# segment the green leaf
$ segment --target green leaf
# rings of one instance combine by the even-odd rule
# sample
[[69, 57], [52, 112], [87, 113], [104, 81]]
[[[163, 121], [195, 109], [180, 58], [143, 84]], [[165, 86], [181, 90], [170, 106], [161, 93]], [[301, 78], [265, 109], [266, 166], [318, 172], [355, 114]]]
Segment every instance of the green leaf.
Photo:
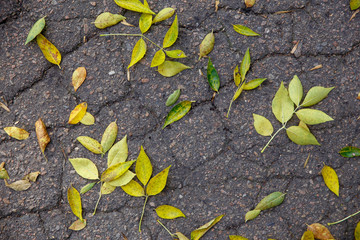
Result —
[[308, 131], [302, 127], [298, 126], [292, 126], [286, 129], [287, 134], [290, 139], [290, 140], [299, 145], [320, 145], [313, 134], [312, 134]]
[[82, 177], [86, 179], [94, 180], [99, 179], [98, 169], [97, 168], [95, 164], [90, 160], [86, 158], [70, 158], [69, 160], [72, 165], [77, 173]]
[[297, 117], [303, 122], [309, 125], [313, 125], [323, 123], [328, 121], [332, 121], [333, 119], [325, 113], [319, 110], [313, 109], [301, 109], [296, 112]]
[[158, 72], [162, 75], [166, 77], [171, 77], [177, 74], [186, 69], [192, 68], [179, 62], [171, 61], [165, 61], [164, 63], [158, 66]]
[[181, 50], [173, 50], [169, 51], [165, 51], [166, 55], [171, 58], [185, 58], [187, 57], [183, 51]]
[[80, 194], [84, 194], [93, 188], [93, 186], [97, 183], [95, 182], [87, 184], [85, 186], [81, 188], [80, 193]]
[[104, 182], [108, 182], [118, 178], [126, 172], [131, 166], [135, 161], [134, 159], [133, 161], [123, 162], [113, 165], [109, 167], [102, 173], [101, 177], [101, 181]]
[[127, 140], [127, 136], [124, 136], [122, 140], [118, 142], [114, 145], [112, 147], [109, 151], [108, 155], [107, 166], [109, 167], [113, 165], [117, 164], [121, 162], [125, 162], [128, 156], [128, 149]]
[[307, 94], [301, 105], [303, 107], [308, 107], [314, 105], [318, 103], [322, 100], [327, 97], [328, 93], [335, 87], [326, 88], [318, 86], [315, 86], [310, 89]]
[[156, 195], [158, 194], [165, 188], [169, 171], [171, 165], [165, 169], [152, 178], [150, 180], [146, 188], [146, 194], [149, 196]]
[[360, 6], [360, 0], [350, 0], [350, 6], [351, 10], [355, 10], [359, 8]]
[[[142, 13], [139, 20], [139, 27], [141, 32], [144, 33], [148, 31], [152, 24], [152, 14], [144, 13]], [[146, 0], [144, 0], [144, 5], [148, 8], [150, 9], [148, 4]]]
[[220, 81], [219, 76], [211, 61], [210, 57], [209, 57], [207, 69], [207, 76], [208, 82], [210, 86], [214, 91], [218, 92], [220, 85]]
[[175, 17], [175, 18], [170, 28], [166, 34], [163, 41], [163, 48], [167, 48], [171, 46], [176, 42], [178, 35], [178, 19], [176, 14]]
[[234, 77], [234, 82], [236, 86], [240, 86], [239, 85], [241, 81], [241, 76], [240, 74], [238, 64], [235, 68], [233, 73]]
[[108, 184], [109, 184], [115, 187], [123, 186], [128, 184], [135, 176], [136, 175], [132, 172], [128, 170], [125, 173], [118, 178], [114, 180], [108, 182]]
[[339, 182], [338, 177], [334, 169], [329, 166], [324, 165], [323, 169], [321, 171], [324, 181], [327, 187], [339, 197]]
[[102, 152], [102, 147], [100, 143], [96, 140], [90, 137], [84, 136], [80, 136], [76, 138], [82, 145], [90, 151], [96, 154], [101, 154]]
[[360, 222], [358, 222], [357, 226], [356, 224], [355, 233], [354, 231], [355, 240], [360, 240]]
[[166, 106], [171, 106], [176, 103], [176, 102], [180, 96], [181, 92], [181, 91], [182, 90], [178, 89], [174, 91], [168, 98], [166, 102]]
[[259, 79], [254, 79], [250, 81], [245, 83], [243, 89], [246, 90], [252, 90], [260, 86], [267, 78], [257, 78]]
[[103, 183], [100, 190], [102, 195], [106, 195], [112, 193], [116, 188], [116, 187], [111, 185], [107, 182]]
[[232, 240], [248, 240], [248, 238], [242, 237], [243, 236], [233, 235], [229, 235], [229, 239]]
[[295, 75], [289, 84], [289, 95], [290, 99], [294, 102], [296, 106], [299, 106], [301, 100], [303, 96], [303, 88], [300, 79]]
[[44, 17], [42, 18], [41, 18], [34, 24], [29, 32], [29, 33], [26, 40], [25, 45], [34, 39], [37, 35], [41, 33], [41, 32], [45, 26], [45, 17]]
[[248, 47], [241, 63], [240, 70], [241, 80], [244, 81], [247, 73], [250, 67], [251, 58], [250, 57], [249, 49]]
[[290, 98], [287, 90], [284, 86], [283, 82], [281, 82], [281, 84], [272, 102], [272, 111], [275, 116], [279, 122], [280, 121], [283, 124], [290, 120], [293, 115], [294, 108], [294, 104]]
[[69, 228], [70, 230], [79, 231], [86, 227], [86, 219], [83, 219], [83, 221], [80, 219], [78, 219], [74, 222], [73, 222]]
[[177, 208], [169, 205], [160, 205], [162, 206], [158, 206], [155, 210], [157, 214], [160, 218], [167, 219], [174, 219], [180, 217], [184, 217], [185, 219], [185, 216], [180, 209]]
[[254, 125], [256, 132], [263, 136], [271, 136], [274, 130], [272, 125], [270, 121], [266, 118], [260, 115], [254, 114], [253, 115], [254, 121]]
[[153, 169], [149, 158], [145, 152], [142, 146], [141, 147], [140, 152], [138, 157], [135, 169], [135, 174], [136, 172], [137, 177], [144, 186], [146, 185], [151, 177]]
[[112, 122], [111, 122], [105, 130], [102, 137], [101, 143], [102, 149], [102, 153], [105, 154], [113, 145], [116, 140], [117, 135], [118, 131], [118, 127], [116, 123], [116, 121]]
[[103, 12], [105, 13], [101, 13], [96, 19], [94, 23], [96, 28], [102, 29], [115, 25], [121, 21], [126, 19], [127, 18], [119, 14], [113, 14], [109, 12]]
[[360, 156], [360, 149], [355, 147], [349, 146], [342, 148], [339, 153], [341, 156], [349, 158], [353, 157], [357, 157]]
[[82, 213], [82, 209], [81, 198], [80, 193], [72, 186], [68, 188], [67, 195], [67, 196], [69, 204], [74, 215], [78, 217], [82, 222], [83, 220]]
[[152, 22], [153, 23], [155, 23], [163, 21], [169, 18], [175, 13], [175, 9], [173, 8], [165, 8], [161, 10], [160, 10], [156, 16], [154, 18]]
[[92, 125], [95, 123], [95, 119], [94, 116], [87, 112], [86, 112], [84, 116], [80, 121], [82, 124], [87, 125]]
[[221, 215], [219, 216], [202, 226], [195, 230], [191, 232], [191, 240], [198, 240], [211, 228], [217, 223], [221, 220], [224, 215]]
[[259, 36], [261, 35], [255, 32], [249, 28], [245, 26], [241, 25], [233, 25], [234, 30], [240, 34], [242, 35], [249, 36]]
[[160, 65], [164, 63], [166, 57], [164, 51], [160, 49], [160, 50], [157, 51], [154, 56], [151, 63], [151, 67], [155, 67]]
[[310, 231], [306, 231], [302, 236], [301, 240], [314, 240], [314, 234]]
[[138, 183], [136, 181], [132, 180], [129, 183], [121, 187], [125, 193], [126, 193], [131, 196], [137, 197], [141, 197], [145, 196], [144, 188]]
[[142, 59], [146, 53], [147, 47], [146, 42], [142, 39], [144, 38], [140, 38], [135, 45], [133, 49], [132, 54], [131, 61], [127, 68], [129, 69], [132, 66]]
[[199, 55], [199, 59], [207, 55], [213, 50], [215, 42], [215, 37], [212, 30], [212, 32], [207, 34], [201, 43], [199, 47], [200, 52]]
[[163, 127], [161, 128], [163, 129], [167, 126], [174, 122], [179, 120], [183, 117], [190, 111], [191, 107], [191, 101], [185, 101], [181, 102], [172, 108], [168, 114]]
[[152, 14], [156, 14], [154, 12], [149, 9], [149, 8], [144, 5], [138, 0], [114, 0], [116, 4], [122, 8], [137, 12]]
[[265, 210], [280, 205], [283, 201], [285, 197], [285, 193], [279, 192], [274, 192], [270, 194], [262, 199], [258, 204], [255, 209], [256, 210]]

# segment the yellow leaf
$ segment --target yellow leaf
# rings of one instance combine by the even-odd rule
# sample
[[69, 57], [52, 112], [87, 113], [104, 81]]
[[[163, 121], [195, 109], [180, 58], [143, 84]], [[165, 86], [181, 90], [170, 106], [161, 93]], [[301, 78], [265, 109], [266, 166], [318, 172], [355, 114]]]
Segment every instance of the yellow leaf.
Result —
[[126, 135], [123, 139], [114, 145], [112, 147], [109, 151], [108, 156], [107, 166], [109, 167], [113, 165], [117, 164], [121, 162], [125, 162], [128, 156], [128, 148], [127, 141], [127, 137]]
[[232, 240], [247, 240], [249, 239], [241, 236], [233, 235], [229, 235], [229, 239]]
[[240, 74], [238, 64], [235, 68], [233, 73], [234, 77], [234, 82], [236, 86], [240, 86], [239, 85], [241, 81], [241, 76]]
[[86, 76], [86, 73], [87, 75], [85, 67], [79, 67], [73, 72], [72, 79], [72, 84], [74, 88], [75, 93], [77, 90], [82, 84], [85, 80]]
[[181, 50], [172, 50], [168, 51], [165, 51], [166, 55], [171, 58], [185, 58], [187, 57], [183, 51]]
[[309, 125], [313, 125], [323, 123], [328, 121], [332, 121], [333, 119], [325, 113], [319, 110], [313, 109], [302, 109], [295, 112], [295, 113], [300, 120], [305, 123]]
[[309, 132], [310, 132], [310, 130], [306, 124], [304, 122], [300, 121], [298, 126], [303, 128]]
[[324, 166], [321, 172], [325, 183], [328, 188], [338, 196], [339, 196], [339, 182], [338, 177], [334, 169], [329, 166], [324, 165]]
[[165, 8], [161, 10], [160, 10], [156, 16], [154, 18], [152, 22], [152, 23], [156, 23], [162, 21], [163, 21], [169, 18], [174, 14], [175, 10], [174, 8]]
[[150, 180], [147, 186], [146, 191], [147, 195], [151, 196], [152, 195], [156, 195], [160, 193], [165, 187], [167, 180], [168, 175], [171, 165], [165, 169], [152, 178]]
[[83, 220], [82, 213], [82, 209], [81, 198], [80, 193], [72, 186], [68, 188], [67, 195], [67, 196], [69, 204], [74, 215], [78, 217], [82, 222]]
[[265, 136], [271, 136], [271, 135], [273, 132], [273, 127], [270, 121], [266, 118], [260, 115], [254, 114], [253, 115], [254, 121], [254, 125], [255, 129], [260, 135]]
[[187, 237], [180, 232], [176, 232], [175, 234], [179, 239], [180, 240], [189, 240]]
[[116, 187], [109, 184], [109, 183], [106, 182], [102, 184], [101, 189], [101, 193], [102, 195], [106, 195], [112, 193], [116, 188]]
[[255, 4], [255, 0], [245, 0], [245, 4], [247, 8], [249, 8], [253, 6]]
[[135, 174], [136, 172], [137, 177], [144, 186], [147, 184], [152, 174], [153, 169], [151, 164], [150, 160], [144, 150], [142, 146], [141, 147], [140, 152], [138, 157], [135, 169]]
[[119, 14], [113, 14], [109, 12], [103, 12], [105, 13], [101, 13], [96, 19], [94, 23], [97, 28], [102, 29], [112, 26], [120, 22], [121, 21], [126, 19], [125, 17]]
[[[152, 14], [142, 13], [139, 20], [139, 27], [142, 33], [144, 33], [148, 31], [152, 24]], [[149, 8], [149, 6], [146, 0], [144, 0], [144, 5]]]
[[303, 236], [302, 236], [301, 240], [314, 240], [314, 235], [311, 231], [308, 231], [304, 232]]
[[37, 138], [41, 151], [43, 154], [46, 160], [47, 160], [44, 153], [46, 147], [50, 141], [50, 138], [47, 132], [46, 127], [44, 123], [40, 117], [36, 122], [35, 125], [35, 127]]
[[16, 191], [24, 191], [28, 189], [29, 187], [30, 189], [31, 183], [28, 181], [30, 180], [19, 180], [14, 182], [10, 184], [7, 183], [6, 179], [4, 179], [5, 183], [6, 186]]
[[303, 88], [300, 79], [299, 79], [296, 74], [290, 82], [289, 85], [289, 95], [290, 99], [294, 102], [296, 106], [299, 106], [301, 100], [303, 95]]
[[115, 0], [115, 3], [121, 7], [125, 9], [126, 9], [137, 12], [152, 14], [156, 14], [154, 12], [149, 9], [149, 8], [144, 5], [138, 0]]
[[133, 49], [132, 54], [131, 61], [127, 68], [129, 68], [128, 69], [139, 61], [143, 58], [146, 52], [147, 48], [146, 43], [143, 39], [144, 38], [140, 38], [135, 45]]
[[166, 77], [171, 77], [186, 69], [187, 69], [191, 68], [179, 62], [173, 61], [165, 61], [164, 63], [158, 66], [158, 72], [162, 75]]
[[77, 220], [71, 224], [72, 225], [68, 228], [71, 230], [77, 231], [81, 230], [86, 227], [86, 219], [82, 219], [84, 220], [82, 221], [79, 219]]
[[132, 172], [128, 170], [125, 173], [118, 178], [114, 180], [107, 182], [109, 184], [115, 187], [123, 186], [129, 183], [135, 176], [136, 175]]
[[355, 240], [360, 240], [360, 222], [358, 222], [358, 224], [356, 226], [354, 234], [355, 236]]
[[201, 43], [199, 47], [199, 51], [200, 51], [199, 55], [199, 59], [207, 55], [212, 51], [214, 47], [215, 39], [213, 32], [212, 30], [212, 32], [207, 34]]
[[82, 177], [86, 179], [94, 180], [99, 179], [98, 170], [95, 164], [90, 160], [86, 158], [70, 158], [69, 160], [72, 165], [77, 173]]
[[243, 90], [244, 85], [240, 85], [242, 86], [238, 87], [233, 97], [232, 101], [235, 101], [241, 94]]
[[133, 161], [123, 162], [113, 165], [112, 166], [107, 168], [102, 174], [101, 177], [101, 181], [104, 182], [108, 182], [114, 180], [118, 178], [126, 172], [131, 166], [135, 161], [134, 159]]
[[163, 41], [163, 48], [167, 48], [173, 45], [177, 39], [178, 35], [178, 19], [176, 14], [175, 17], [175, 18], [170, 28], [166, 34]]
[[90, 137], [86, 136], [81, 136], [77, 137], [77, 139], [82, 145], [90, 151], [96, 154], [99, 154], [103, 153], [101, 144], [96, 140]]
[[88, 112], [86, 112], [84, 116], [80, 121], [80, 123], [84, 124], [85, 125], [93, 125], [95, 123], [95, 119], [93, 115], [92, 115]]
[[61, 70], [60, 64], [61, 60], [61, 55], [57, 48], [41, 34], [38, 34], [36, 40], [37, 38], [37, 43], [44, 55], [47, 60], [52, 63], [58, 65]]
[[5, 127], [4, 130], [9, 136], [18, 140], [24, 140], [28, 138], [30, 134], [25, 130], [17, 127]]
[[155, 67], [161, 65], [165, 60], [165, 56], [166, 58], [164, 51], [160, 49], [160, 50], [157, 51], [154, 56], [151, 63], [151, 67]]
[[185, 216], [180, 209], [177, 208], [169, 205], [160, 205], [162, 206], [158, 206], [155, 210], [157, 214], [160, 218], [167, 219], [174, 219], [180, 217], [185, 217]]
[[133, 180], [132, 179], [129, 183], [121, 187], [125, 193], [126, 193], [131, 196], [137, 197], [141, 197], [145, 196], [145, 193], [143, 188], [140, 184]]
[[37, 178], [40, 174], [40, 172], [38, 171], [36, 172], [32, 172], [24, 176], [22, 180], [27, 180], [32, 182], [36, 182]]
[[318, 86], [314, 86], [316, 87], [313, 87], [309, 90], [304, 99], [302, 104], [300, 105], [303, 107], [308, 107], [316, 104], [323, 100], [325, 98], [326, 98], [329, 93], [334, 87], [326, 88]]
[[206, 232], [218, 222], [221, 220], [224, 215], [221, 215], [219, 216], [202, 226], [195, 230], [191, 232], [191, 240], [197, 240], [201, 238]]
[[68, 123], [71, 124], [76, 124], [81, 121], [84, 116], [85, 116], [87, 108], [87, 104], [88, 103], [84, 102], [75, 107], [74, 109], [70, 114], [69, 120]]
[[281, 82], [281, 84], [272, 102], [272, 111], [275, 116], [277, 120], [284, 124], [286, 122], [291, 119], [294, 109], [294, 104], [290, 98], [287, 90], [284, 86], [283, 82]]
[[287, 127], [286, 132], [287, 134], [290, 139], [290, 140], [299, 145], [320, 145], [319, 143], [313, 134], [304, 128], [300, 126], [292, 126], [288, 128]]
[[101, 143], [102, 149], [102, 153], [105, 154], [113, 145], [116, 140], [117, 135], [118, 131], [118, 127], [115, 120], [115, 122], [111, 122], [105, 130], [102, 137]]

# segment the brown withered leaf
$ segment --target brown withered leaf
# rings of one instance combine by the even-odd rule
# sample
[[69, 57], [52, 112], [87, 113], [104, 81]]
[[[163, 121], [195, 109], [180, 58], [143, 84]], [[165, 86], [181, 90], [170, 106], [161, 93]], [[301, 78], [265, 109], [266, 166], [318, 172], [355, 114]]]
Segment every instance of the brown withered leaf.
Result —
[[4, 103], [0, 102], [0, 106], [5, 110], [9, 112], [10, 112], [10, 110]]
[[290, 53], [293, 54], [294, 54], [297, 49], [300, 42], [301, 41], [297, 41], [297, 42], [292, 49]]
[[349, 22], [354, 18], [355, 18], [355, 16], [359, 13], [360, 9], [357, 9], [353, 14], [350, 19]]
[[86, 76], [86, 71], [85, 67], [79, 67], [73, 72], [72, 79], [72, 84], [74, 88], [75, 92], [76, 92], [78, 88], [82, 85], [85, 80]]
[[38, 171], [36, 172], [32, 172], [26, 175], [22, 178], [22, 180], [26, 180], [34, 182], [36, 182], [37, 178], [40, 174], [40, 172]]
[[316, 239], [324, 240], [328, 240], [335, 239], [331, 234], [329, 230], [324, 226], [323, 225], [318, 223], [316, 223], [309, 225], [307, 228], [307, 230], [311, 231]]
[[219, 11], [218, 10], [218, 5], [220, 4], [220, 0], [216, 0], [215, 3], [215, 12]]
[[5, 183], [6, 186], [16, 191], [24, 191], [28, 189], [29, 187], [30, 189], [31, 183], [28, 181], [30, 180], [19, 180], [14, 182], [10, 184], [9, 185], [6, 179], [4, 179]]
[[43, 155], [47, 162], [47, 159], [44, 153], [46, 147], [50, 141], [50, 138], [47, 132], [46, 127], [44, 123], [40, 117], [36, 122], [35, 125], [36, 133], [39, 145], [40, 148]]
[[310, 69], [310, 71], [316, 70], [321, 68], [324, 66], [321, 64], [318, 65]]

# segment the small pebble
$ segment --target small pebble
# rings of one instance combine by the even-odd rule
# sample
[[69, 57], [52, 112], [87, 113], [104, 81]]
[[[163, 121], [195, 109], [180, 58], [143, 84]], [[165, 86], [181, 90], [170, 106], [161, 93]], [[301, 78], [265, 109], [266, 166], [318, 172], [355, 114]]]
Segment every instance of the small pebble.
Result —
[[115, 74], [115, 71], [110, 71], [108, 74], [111, 76]]

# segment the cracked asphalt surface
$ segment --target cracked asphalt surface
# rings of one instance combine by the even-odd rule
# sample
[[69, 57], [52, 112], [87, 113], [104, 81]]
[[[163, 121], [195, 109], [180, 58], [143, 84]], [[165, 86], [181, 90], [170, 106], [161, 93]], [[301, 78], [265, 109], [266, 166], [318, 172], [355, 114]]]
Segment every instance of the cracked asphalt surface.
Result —
[[[337, 153], [343, 146], [350, 145], [360, 147], [359, 102], [356, 98], [360, 88], [360, 40], [359, 15], [349, 22], [351, 14], [348, 1], [326, 0], [260, 0], [250, 9], [246, 9], [241, 0], [220, 0], [219, 11], [214, 11], [214, 1], [206, 0], [193, 1], [189, 0], [148, 1], [151, 8], [157, 12], [165, 7], [177, 8], [180, 27], [179, 37], [172, 49], [182, 49], [189, 58], [179, 60], [193, 68], [167, 79], [150, 68], [151, 59], [157, 49], [150, 45], [144, 59], [130, 69], [131, 80], [127, 81], [126, 70], [136, 38], [130, 37], [99, 37], [103, 33], [138, 33], [138, 29], [119, 24], [103, 30], [96, 29], [91, 23], [102, 12], [122, 13], [128, 22], [137, 25], [139, 14], [121, 9], [111, 0], [14, 0], [0, 2], [0, 96], [7, 101], [10, 113], [0, 108], [0, 162], [5, 161], [11, 180], [20, 179], [31, 171], [42, 171], [37, 181], [28, 191], [16, 192], [0, 183], [0, 239], [121, 239], [123, 233], [130, 239], [159, 240], [172, 238], [157, 222], [155, 207], [164, 204], [176, 206], [186, 214], [186, 218], [161, 221], [173, 232], [179, 231], [189, 236], [191, 231], [221, 214], [226, 215], [203, 239], [228, 239], [228, 235], [239, 235], [252, 239], [300, 239], [308, 224], [316, 222], [324, 224], [338, 220], [359, 210], [360, 158], [344, 159]], [[119, 127], [118, 140], [128, 134], [130, 159], [135, 159], [142, 145], [152, 161], [155, 173], [172, 164], [167, 185], [162, 193], [149, 199], [143, 222], [142, 233], [138, 233], [138, 224], [144, 199], [127, 196], [120, 188], [102, 198], [96, 216], [91, 216], [98, 196], [98, 186], [81, 197], [87, 225], [82, 231], [76, 232], [67, 229], [75, 219], [67, 202], [66, 191], [71, 184], [78, 189], [88, 182], [77, 175], [69, 162], [63, 158], [62, 148], [68, 157], [86, 157], [92, 159], [102, 172], [106, 168], [104, 160], [86, 150], [75, 140], [77, 136], [86, 135], [99, 140], [107, 125], [116, 119]], [[328, 97], [315, 107], [332, 116], [334, 121], [310, 127], [322, 146], [299, 146], [291, 142], [283, 131], [263, 154], [259, 152], [269, 139], [257, 134], [252, 125], [252, 113], [260, 114], [268, 118], [276, 128], [280, 126], [271, 112], [271, 101], [282, 80], [286, 86], [295, 74], [299, 76], [306, 92], [313, 86], [335, 87]], [[268, 78], [259, 89], [246, 92], [234, 103], [229, 118], [224, 117], [235, 89], [232, 77], [234, 66], [240, 63], [247, 47], [250, 47], [252, 63], [248, 79], [260, 77]], [[46, 15], [46, 27], [43, 33], [62, 53], [61, 69], [47, 62], [34, 41], [24, 46], [28, 32], [37, 19]], [[204, 77], [198, 71], [206, 72], [207, 59], [197, 60], [198, 47], [204, 36], [212, 30], [215, 34], [215, 49], [209, 54], [222, 79], [219, 94], [212, 100], [213, 93]], [[181, 100], [194, 100], [193, 108], [184, 118], [162, 130], [162, 125], [170, 108], [165, 106], [166, 99], [177, 87], [182, 89]], [[245, 213], [250, 210], [265, 196], [274, 191], [287, 192], [283, 205], [263, 212], [254, 220], [244, 223]], [[96, 123], [92, 126], [66, 124], [71, 110], [82, 101], [88, 102], [88, 111], [96, 117]], [[45, 152], [50, 162], [44, 161], [37, 143], [34, 125], [39, 116], [44, 120], [52, 141]], [[337, 170], [340, 182], [340, 198], [328, 190], [320, 174], [323, 162]], [[343, 223], [329, 227], [336, 239], [350, 240], [360, 216], [356, 216]], [[15, 125], [24, 128], [32, 135], [26, 140], [20, 142], [7, 136], [2, 128]], [[71, 75], [79, 65], [87, 68], [87, 79], [75, 94], [71, 84]], [[146, 36], [160, 43], [172, 21], [168, 20], [152, 27]], [[246, 37], [235, 32], [230, 24], [243, 24], [261, 34], [261, 37]], [[290, 53], [297, 40], [301, 42], [297, 57]], [[315, 65], [323, 64], [321, 69], [310, 71]], [[304, 169], [304, 162], [310, 153], [309, 164]], [[297, 124], [296, 116], [289, 124]]]

